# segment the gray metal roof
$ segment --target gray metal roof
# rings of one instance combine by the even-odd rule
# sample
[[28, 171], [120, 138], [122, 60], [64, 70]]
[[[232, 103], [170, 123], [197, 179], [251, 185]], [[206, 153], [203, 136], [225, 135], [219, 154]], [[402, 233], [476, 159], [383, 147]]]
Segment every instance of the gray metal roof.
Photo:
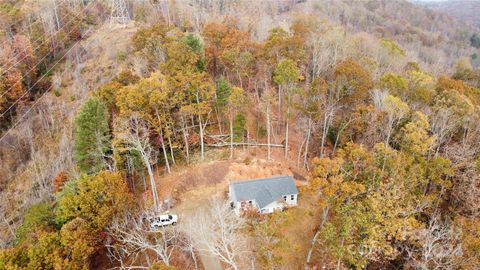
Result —
[[261, 209], [267, 205], [281, 198], [285, 195], [298, 194], [298, 190], [292, 177], [290, 176], [274, 176], [276, 177], [263, 178], [245, 181], [230, 183], [232, 200], [236, 202], [250, 200], [255, 200]]

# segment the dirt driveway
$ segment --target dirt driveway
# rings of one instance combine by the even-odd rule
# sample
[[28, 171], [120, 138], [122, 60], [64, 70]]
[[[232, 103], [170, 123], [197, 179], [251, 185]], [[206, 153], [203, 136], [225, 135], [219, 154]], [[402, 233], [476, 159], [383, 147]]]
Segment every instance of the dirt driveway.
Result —
[[[179, 204], [172, 208], [171, 211], [179, 216], [179, 222], [186, 219], [197, 211], [201, 211], [209, 205], [209, 201], [211, 197], [218, 196], [222, 196], [223, 190], [223, 186], [217, 184], [216, 186], [207, 187], [203, 187], [193, 190], [187, 192], [183, 194], [186, 199]], [[203, 269], [208, 270], [223, 270], [221, 263], [217, 257], [210, 253], [206, 251], [206, 247], [198, 246], [201, 264], [203, 265]]]
[[[190, 166], [182, 168], [178, 168], [172, 174], [156, 179], [161, 199], [173, 198], [174, 206], [170, 211], [178, 215], [180, 223], [187, 218], [208, 205], [212, 197], [217, 197], [226, 198], [228, 189], [228, 185], [230, 181], [235, 181], [282, 175], [294, 175], [291, 169], [280, 162], [276, 162], [253, 158], [250, 162], [246, 162], [238, 160], [234, 161], [214, 161], [194, 166]], [[209, 270], [219, 270], [223, 269], [221, 263], [217, 257], [203, 250], [199, 255], [204, 269]], [[201, 247], [198, 249], [206, 249]]]

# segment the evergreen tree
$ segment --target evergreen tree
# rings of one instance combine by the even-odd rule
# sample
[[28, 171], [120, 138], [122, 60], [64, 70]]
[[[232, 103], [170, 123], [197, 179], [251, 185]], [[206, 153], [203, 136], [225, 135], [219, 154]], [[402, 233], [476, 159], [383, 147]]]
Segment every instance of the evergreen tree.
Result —
[[229, 98], [232, 92], [232, 88], [227, 80], [222, 76], [217, 81], [215, 99], [215, 108], [217, 116], [218, 125], [220, 133], [223, 133], [223, 129], [222, 124], [224, 121], [225, 116], [226, 112], [228, 109], [227, 107]]
[[480, 48], [480, 35], [479, 35], [475, 33], [471, 36], [470, 40], [472, 48], [473, 47], [478, 48], [476, 49]]
[[81, 171], [88, 174], [92, 174], [98, 172], [106, 166], [105, 158], [106, 154], [110, 149], [110, 132], [108, 124], [108, 114], [105, 106], [102, 102], [95, 98], [90, 98], [81, 109], [75, 120], [75, 144], [74, 148], [75, 154], [75, 159]]
[[216, 102], [219, 109], [224, 109], [228, 102], [228, 99], [232, 91], [232, 88], [224, 77], [219, 77], [221, 78], [217, 81], [216, 96]]

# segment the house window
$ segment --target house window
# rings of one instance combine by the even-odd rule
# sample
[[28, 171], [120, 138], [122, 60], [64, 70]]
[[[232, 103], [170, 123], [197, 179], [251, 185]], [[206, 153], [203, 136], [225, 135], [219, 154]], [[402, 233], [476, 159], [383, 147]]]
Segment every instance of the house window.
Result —
[[295, 199], [295, 195], [291, 195], [291, 200], [293, 201]]
[[287, 202], [287, 196], [285, 195], [283, 197], [285, 202], [286, 200]]

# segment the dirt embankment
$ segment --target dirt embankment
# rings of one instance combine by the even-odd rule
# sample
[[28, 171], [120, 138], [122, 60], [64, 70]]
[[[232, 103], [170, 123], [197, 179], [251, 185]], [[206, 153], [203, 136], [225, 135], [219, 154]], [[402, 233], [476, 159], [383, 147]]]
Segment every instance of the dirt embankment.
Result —
[[[161, 200], [171, 200], [175, 208], [179, 207], [183, 210], [190, 209], [194, 210], [197, 206], [207, 202], [211, 197], [216, 195], [225, 197], [228, 189], [228, 182], [283, 175], [288, 175], [292, 176], [296, 179], [298, 184], [302, 184], [305, 174], [297, 169], [288, 165], [284, 162], [274, 161], [270, 161], [250, 157], [245, 159], [223, 160], [213, 161], [196, 165], [183, 166], [174, 168], [171, 174], [163, 174], [162, 168], [157, 168], [156, 174], [157, 176], [156, 180], [159, 191], [158, 192]], [[151, 193], [147, 191], [144, 195], [149, 196]]]
[[195, 189], [216, 186], [226, 187], [230, 181], [238, 181], [259, 178], [283, 175], [289, 175], [294, 176], [298, 180], [302, 180], [302, 176], [292, 170], [292, 169], [281, 162], [269, 161], [258, 159], [254, 159], [248, 162], [232, 161], [214, 161], [207, 163], [194, 166], [189, 166], [173, 172], [169, 175], [161, 176], [156, 179], [159, 187], [159, 195], [163, 198], [167, 198], [175, 195], [175, 193], [183, 193], [191, 191]]

